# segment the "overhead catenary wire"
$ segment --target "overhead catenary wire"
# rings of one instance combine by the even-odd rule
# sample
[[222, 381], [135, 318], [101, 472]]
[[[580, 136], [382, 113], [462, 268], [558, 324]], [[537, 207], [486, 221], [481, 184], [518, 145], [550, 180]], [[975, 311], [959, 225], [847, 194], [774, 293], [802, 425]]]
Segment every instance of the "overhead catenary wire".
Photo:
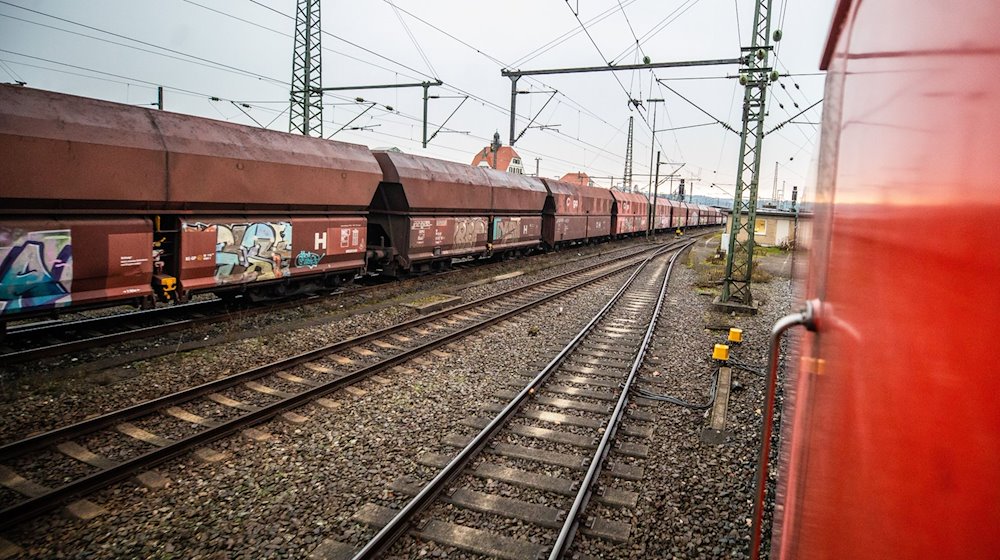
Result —
[[710, 118], [727, 130], [736, 134], [740, 134], [741, 133], [727, 123], [722, 121], [674, 89], [666, 85], [662, 85], [667, 89]]
[[[546, 131], [547, 134], [559, 140], [561, 144], [565, 144], [581, 146], [587, 146], [587, 154], [584, 156], [585, 160], [589, 160], [594, 157], [603, 160], [604, 154], [614, 158], [613, 150], [619, 153], [619, 159], [621, 150], [617, 146], [610, 151], [607, 150], [607, 145], [601, 146], [605, 143], [605, 139], [607, 136], [620, 133], [620, 128], [617, 124], [613, 125], [605, 120], [605, 124], [615, 131], [615, 132], [608, 134], [601, 133], [602, 138], [598, 141], [593, 138], [594, 134], [594, 128], [585, 126], [582, 128], [579, 134], [579, 138], [584, 139], [590, 137], [593, 142], [583, 143], [585, 140], [573, 141], [572, 131], [567, 131], [567, 133], [552, 131]], [[496, 111], [497, 113], [509, 115], [507, 108], [496, 104], [489, 104], [486, 99], [475, 95], [469, 95], [474, 101], [468, 105], [481, 104], [485, 107], [489, 107], [490, 111]], [[676, 124], [680, 124], [691, 123], [693, 119], [685, 118], [683, 114], [679, 113], [676, 106], [674, 106], [672, 111], [668, 111], [669, 115], [675, 117]], [[633, 25], [633, 39], [635, 39], [635, 35], [641, 32], [641, 28], [645, 22], [638, 20], [635, 22], [628, 22], [631, 24], [638, 24], [638, 26]], [[407, 122], [412, 120], [408, 117], [404, 117], [402, 116], [394, 118], [389, 115], [380, 115], [379, 118], [383, 119], [386, 117], [391, 120], [398, 121], [406, 120]], [[545, 119], [549, 119], [550, 113], [554, 111], [558, 107], [551, 107], [542, 114], [540, 122], [545, 122]], [[407, 22], [411, 25], [411, 30], [416, 33], [416, 36], [421, 38], [426, 43], [424, 39], [425, 33], [413, 26], [412, 22]], [[622, 12], [622, 6], [627, 6], [631, 4], [626, 1], [618, 1], [613, 11]], [[568, 104], [573, 103], [573, 100], [568, 100], [561, 95], [559, 95], [556, 101], [560, 101], [564, 100], [567, 105], [566, 109], [569, 109]], [[600, 116], [592, 111], [587, 111], [584, 115], [585, 120], [589, 120], [589, 117], [596, 116]], [[523, 117], [518, 115], [518, 122], [525, 123], [532, 114], [528, 114]], [[283, 83], [287, 80], [281, 80], [274, 80], [279, 83], [274, 84], [276, 85], [280, 85], [287, 88], [287, 85]], [[597, 31], [591, 30], [595, 39], [602, 36], [601, 35], [596, 32]], [[258, 99], [262, 99], [266, 98], [267, 94], [262, 95], [255, 95], [254, 97]], [[537, 134], [537, 136], [541, 141], [545, 139], [544, 134]], [[134, 49], [137, 46], [129, 45], [119, 45], [125, 47]], [[455, 121], [460, 122], [466, 120], [465, 118], [456, 118]], [[203, 63], [207, 65], [206, 68], [215, 68], [209, 63]], [[187, 0], [182, 0], [194, 5], [198, 4]], [[670, 152], [675, 152], [677, 148], [671, 147]], [[177, 55], [182, 57], [177, 60], [185, 60], [184, 55]], [[191, 83], [196, 87], [190, 89], [199, 89], [197, 84]], [[248, 68], [244, 67], [245, 70], [255, 70], [251, 67]], [[525, 142], [524, 144], [527, 148], [531, 143]], [[166, 56], [166, 53], [159, 53], [159, 56]], [[267, 122], [267, 119], [258, 119], [262, 122]], [[227, 111], [226, 112], [232, 116], [233, 111]], [[212, 54], [209, 54], [206, 59], [212, 58]], [[275, 101], [272, 103], [285, 103], [281, 101]], [[465, 110], [462, 114], [457, 116], [464, 117]], [[158, 81], [154, 76], [151, 81]], [[264, 17], [261, 13], [256, 17]], [[149, 76], [142, 76], [148, 80], [149, 80]], [[236, 120], [244, 120], [241, 116]], [[576, 155], [570, 159], [578, 159]], [[432, 54], [429, 50], [425, 54]], [[383, 70], [389, 66], [382, 66]], [[259, 117], [256, 112], [253, 112], [254, 115]], [[143, 73], [134, 72], [137, 74], [143, 75]], [[452, 91], [459, 91], [460, 88], [458, 88]], [[191, 59], [186, 61], [194, 63]], [[535, 134], [532, 134], [528, 137], [536, 136]], [[636, 14], [633, 13], [628, 15], [634, 16]], [[602, 47], [604, 41], [603, 36], [602, 38]], [[250, 95], [243, 94], [247, 97], [250, 97]], [[667, 138], [661, 139], [666, 142]], [[125, 30], [126, 35], [130, 33]], [[237, 95], [230, 95], [231, 97], [235, 97]], [[558, 106], [557, 102], [552, 104]], [[642, 81], [646, 81], [644, 76]], [[473, 87], [473, 89], [481, 89], [479, 88]], [[586, 21], [588, 18], [582, 18]], [[107, 39], [98, 39], [102, 41]], [[391, 97], [386, 97], [387, 99], [391, 99]], [[271, 101], [265, 101], [264, 104]], [[144, 34], [142, 37], [147, 38]], [[204, 8], [208, 10], [212, 8]], [[420, 66], [419, 62], [416, 66]], [[179, 84], [183, 86], [187, 84]], [[533, 143], [537, 145], [537, 141]], [[249, 22], [251, 20], [244, 20]], [[152, 82], [147, 81], [148, 84]], [[479, 111], [477, 107], [476, 112]], [[252, 78], [258, 78], [257, 76]], [[554, 122], [553, 120], [548, 122]], [[557, 122], [563, 122], [562, 120]], [[561, 145], [559, 149], [562, 149]], [[111, 70], [114, 71], [113, 67]]]
[[738, 0], [734, 0], [734, 10], [736, 22], [736, 29], [738, 41], [738, 47], [742, 49], [743, 45], [741, 35], [741, 27], [739, 15], [739, 5]]
[[[411, 17], [491, 61], [503, 67], [509, 67], [505, 63], [496, 57], [430, 22], [416, 14], [396, 5], [390, 0], [382, 0], [402, 12]], [[621, 126], [617, 127], [562, 92], [557, 90], [557, 95], [580, 111], [610, 127], [619, 134], [623, 131]], [[506, 116], [510, 116], [510, 111], [506, 107], [502, 107], [490, 101], [486, 100], [452, 84], [447, 84], [445, 89], [464, 94], [472, 98]], [[592, 144], [565, 134], [558, 130], [544, 129], [543, 132], [560, 136], [562, 140], [575, 140], [599, 151], [617, 157], [621, 157]], [[556, 89], [550, 85], [537, 79], [532, 80], [547, 89]], [[516, 117], [523, 122], [529, 119], [518, 116]], [[627, 6], [631, 1], [627, 0], [622, 4]]]
[[25, 83], [4, 61], [0, 61], [0, 68], [3, 68], [5, 72], [13, 78], [15, 82], [20, 83]]
[[[680, 6], [670, 13], [656, 24], [647, 32], [637, 39], [637, 43], [640, 47], [668, 27], [698, 3], [701, 0], [685, 0]], [[610, 64], [614, 61], [618, 61], [633, 51], [634, 46], [630, 46], [611, 59]]]
[[[625, 87], [615, 71], [611, 73], [626, 95], [628, 103], [636, 108], [641, 120], [645, 125], [648, 130], [652, 133], [653, 128], [648, 121], [645, 114], [641, 109], [641, 104], [634, 100], [630, 92]], [[604, 61], [610, 66], [611, 63], [605, 56], [589, 31], [580, 18], [578, 13], [575, 12], [569, 4], [569, 0], [566, 0], [566, 4], [583, 30], [583, 31]], [[666, 151], [660, 143], [661, 151], [668, 152]], [[655, 134], [652, 136], [655, 138]]]
[[[325, 30], [321, 30], [322, 34], [342, 42], [346, 43], [367, 53], [397, 65], [410, 71], [418, 74], [428, 79], [436, 79], [435, 77], [400, 62], [392, 59], [347, 39], [334, 34]], [[257, 0], [248, 0], [249, 2], [279, 15], [287, 19], [294, 20], [294, 16], [282, 12]]]
[[0, 16], [51, 29], [104, 42], [111, 44], [177, 60], [193, 63], [210, 68], [228, 71], [247, 77], [251, 77], [277, 84], [283, 84], [282, 80], [230, 65], [222, 63], [173, 49], [156, 45], [142, 40], [73, 21], [39, 11], [12, 4], [3, 0], [0, 3], [18, 8], [46, 17], [130, 41], [166, 52], [160, 52], [139, 47], [54, 26], [21, 18], [7, 14], [0, 14]]
[[[159, 49], [167, 52], [160, 52], [115, 41], [53, 26], [38, 22], [34, 22], [13, 16], [8, 16], [25, 22], [50, 28], [68, 33], [82, 36], [116, 45], [125, 48], [133, 49], [186, 62], [191, 62], [215, 69], [221, 69], [268, 82], [283, 89], [287, 87], [287, 83], [283, 80], [236, 67], [173, 49], [159, 46], [149, 42], [133, 38], [126, 35], [105, 30], [94, 26], [90, 26], [35, 10], [22, 8], [31, 12], [71, 24], [77, 25], [101, 33], [105, 33], [128, 41], [132, 41], [149, 47], [153, 49]], [[189, 0], [183, 0], [188, 3], [263, 29], [289, 37], [290, 35], [257, 23]], [[262, 5], [262, 6], [289, 19], [293, 19], [292, 17], [272, 8]], [[487, 103], [488, 101], [463, 90], [458, 90], [472, 97]], [[346, 40], [344, 41], [376, 55], [381, 56], [365, 48]], [[20, 8], [19, 6], [0, 0], [1, 3]], [[495, 106], [495, 108], [507, 114], [503, 107]], [[58, 61], [44, 60], [48, 62], [58, 64]], [[410, 69], [422, 75], [426, 75], [414, 69]], [[260, 5], [260, 3], [249, 0], [254, 3]], [[343, 40], [342, 38], [335, 36], [333, 37]], [[400, 65], [407, 68], [405, 65]]]
[[[293, 35], [253, 21], [191, 0], [179, 0], [181, 1], [231, 19], [289, 38], [293, 38]], [[399, 72], [388, 67], [352, 55], [329, 47], [324, 45], [321, 50], [331, 53], [377, 68], [403, 76], [414, 81], [421, 81], [425, 78]]]
[[[512, 62], [508, 67], [518, 67], [548, 52], [552, 49], [582, 32], [580, 26], [574, 26], [560, 35], [522, 57]], [[600, 22], [614, 14], [618, 10], [613, 6], [586, 21], [587, 26]], [[630, 5], [637, 0], [626, 0], [621, 5], [626, 6]]]
[[[396, 5], [390, 0], [382, 0], [386, 3], [403, 13], [482, 56], [488, 60], [502, 67], [515, 67], [516, 63], [508, 64], [503, 61], [416, 14]], [[558, 96], [579, 110], [598, 121], [610, 127], [615, 128], [612, 124], [586, 107], [580, 104], [560, 90]], [[546, 89], [558, 89], [533, 77], [526, 77], [528, 79]], [[470, 94], [466, 91], [455, 87], [454, 91], [470, 95], [474, 99], [484, 102], [487, 101], [479, 97]], [[509, 110], [491, 102], [487, 103], [503, 112], [509, 116]], [[636, 0], [626, 0], [625, 5], [629, 4]], [[454, 87], [452, 83], [445, 86], [445, 88]], [[523, 121], [528, 119], [519, 117]], [[608, 12], [613, 13], [614, 9]]]
[[435, 77], [440, 76], [434, 68], [432, 64], [411, 30], [403, 18], [398, 8], [390, 3], [397, 18], [400, 22], [418, 53]]

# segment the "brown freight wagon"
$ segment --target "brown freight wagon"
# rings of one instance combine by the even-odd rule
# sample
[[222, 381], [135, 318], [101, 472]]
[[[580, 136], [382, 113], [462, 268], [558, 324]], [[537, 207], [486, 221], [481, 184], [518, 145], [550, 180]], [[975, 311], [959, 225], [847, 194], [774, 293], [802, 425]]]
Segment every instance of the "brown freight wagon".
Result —
[[672, 212], [677, 203], [668, 199], [662, 198], [658, 198], [655, 205], [654, 228], [657, 231], [663, 231], [672, 228]]
[[519, 174], [502, 172], [487, 168], [480, 168], [485, 172], [492, 186], [492, 198], [489, 241], [491, 253], [502, 256], [515, 254], [525, 254], [542, 246], [542, 214], [548, 192], [540, 179]]
[[78, 308], [91, 306], [111, 300], [143, 300], [152, 296], [152, 229], [150, 220], [142, 218], [93, 219], [83, 215], [57, 218], [39, 219], [4, 218], [0, 224], [0, 318], [45, 313], [72, 306]]
[[546, 201], [543, 219], [543, 240], [549, 248], [557, 246], [607, 238], [611, 235], [613, 196], [608, 189], [571, 184], [551, 179], [542, 179], [550, 194]]
[[[191, 292], [247, 289], [283, 292], [294, 278], [305, 277], [319, 284], [363, 272], [367, 206], [382, 175], [378, 165], [366, 147], [321, 140], [172, 113], [21, 87], [0, 86], [0, 217], [0, 267], [16, 271], [27, 247], [50, 246], [61, 234], [72, 248], [59, 287], [43, 277], [34, 283], [9, 275], [0, 278], [0, 318], [16, 313], [21, 317], [57, 306], [77, 306], [113, 302], [148, 304], [155, 292], [161, 299], [185, 299]], [[29, 294], [58, 293], [61, 288], [69, 294], [51, 305]], [[350, 232], [347, 246], [330, 242], [346, 229]], [[251, 224], [277, 225], [271, 237]], [[32, 244], [44, 232], [69, 232], [47, 235], [49, 245]], [[359, 231], [358, 243], [354, 243], [353, 230]], [[47, 248], [44, 259], [55, 258]]]
[[395, 152], [373, 152], [384, 174], [370, 206], [368, 245], [383, 273], [393, 275], [444, 267], [455, 257], [484, 256], [489, 254], [489, 225], [493, 191], [485, 169], [457, 163]]
[[614, 218], [612, 228], [612, 234], [616, 236], [628, 236], [645, 232], [648, 226], [648, 201], [644, 195], [636, 193], [626, 193], [615, 191], [611, 191], [615, 201]]

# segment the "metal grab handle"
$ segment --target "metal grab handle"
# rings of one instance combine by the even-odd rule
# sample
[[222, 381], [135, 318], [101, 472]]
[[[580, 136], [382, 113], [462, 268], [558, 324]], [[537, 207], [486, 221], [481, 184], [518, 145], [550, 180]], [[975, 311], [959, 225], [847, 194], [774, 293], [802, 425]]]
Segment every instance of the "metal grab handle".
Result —
[[776, 322], [769, 336], [768, 383], [763, 420], [762, 438], [757, 470], [757, 497], [754, 504], [754, 513], [752, 527], [751, 560], [759, 560], [762, 537], [762, 530], [771, 439], [775, 402], [781, 338], [785, 331], [795, 326], [804, 326], [811, 331], [817, 330], [819, 313], [821, 308], [821, 300], [816, 299], [807, 301], [805, 310], [785, 316]]

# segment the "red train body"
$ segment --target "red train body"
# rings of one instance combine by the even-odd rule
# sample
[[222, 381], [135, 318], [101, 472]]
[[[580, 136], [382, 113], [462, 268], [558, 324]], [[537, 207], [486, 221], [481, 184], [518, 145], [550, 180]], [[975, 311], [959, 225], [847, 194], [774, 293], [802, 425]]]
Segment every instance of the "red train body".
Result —
[[644, 232], [648, 229], [649, 206], [646, 196], [636, 193], [626, 193], [611, 191], [615, 201], [615, 209], [612, 224], [612, 231], [614, 235], [626, 235]]
[[804, 279], [805, 298], [822, 302], [815, 331], [801, 339], [802, 361], [786, 387], [778, 502], [771, 547], [771, 558], [850, 559], [1000, 559], [1000, 375], [989, 349], [999, 306], [1000, 255], [992, 236], [1000, 202], [997, 168], [1000, 146], [1000, 3], [969, 0], [943, 3], [894, 0], [840, 0], [822, 66], [828, 70], [815, 216]]
[[550, 179], [542, 179], [551, 195], [545, 204], [544, 213], [548, 218], [543, 231], [544, 242], [550, 247], [581, 242], [609, 239], [612, 233], [612, 215], [614, 204], [614, 198], [610, 190], [562, 182]]
[[[122, 303], [150, 306], [156, 301], [182, 301], [199, 292], [268, 297], [332, 287], [366, 272], [397, 275], [446, 266], [454, 258], [522, 254], [541, 249], [640, 234], [647, 230], [646, 198], [395, 152], [371, 152], [366, 147], [299, 136], [177, 114], [13, 86], [0, 86], [0, 267], [0, 321], [59, 310]], [[690, 204], [668, 203], [673, 212], [686, 212]]]

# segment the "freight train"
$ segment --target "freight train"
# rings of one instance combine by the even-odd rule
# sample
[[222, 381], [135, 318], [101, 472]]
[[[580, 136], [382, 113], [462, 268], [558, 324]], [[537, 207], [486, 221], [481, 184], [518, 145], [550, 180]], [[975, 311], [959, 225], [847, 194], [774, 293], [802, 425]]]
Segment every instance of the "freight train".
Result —
[[391, 151], [372, 151], [364, 146], [299, 136], [195, 117], [15, 86], [0, 87], [0, 320], [113, 304], [153, 305], [157, 302], [182, 302], [199, 293], [269, 297], [333, 288], [362, 274], [407, 275], [446, 267], [456, 258], [503, 257], [642, 234], [653, 218], [657, 231], [723, 223], [723, 214], [717, 209], [664, 199], [656, 202], [655, 217], [642, 195], [525, 176]]
[[994, 236], [1000, 201], [1000, 4], [995, 1], [913, 2], [906, 0], [839, 0], [821, 67], [827, 71], [813, 234], [799, 246], [808, 248], [799, 273], [812, 312], [778, 326], [804, 322], [811, 328], [800, 339], [801, 355], [785, 384], [775, 510], [769, 557], [784, 559], [1000, 559], [1000, 375], [989, 341], [1000, 304], [1000, 254]]

